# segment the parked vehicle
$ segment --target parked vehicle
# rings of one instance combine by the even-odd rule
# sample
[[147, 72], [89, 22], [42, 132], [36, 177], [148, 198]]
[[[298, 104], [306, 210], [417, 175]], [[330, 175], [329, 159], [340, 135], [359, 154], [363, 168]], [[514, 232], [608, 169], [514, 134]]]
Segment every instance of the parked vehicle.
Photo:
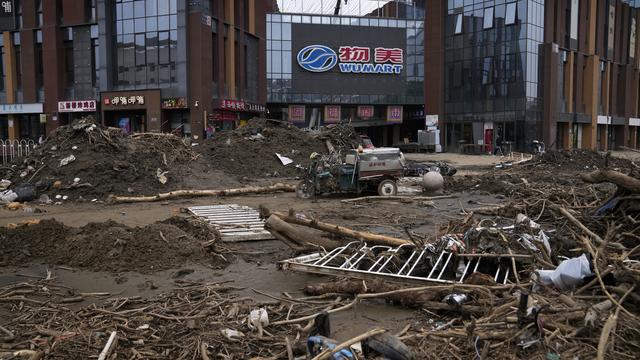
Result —
[[398, 189], [396, 181], [404, 176], [405, 158], [398, 148], [375, 148], [377, 149], [350, 150], [343, 161], [334, 155], [323, 156], [315, 154], [304, 178], [298, 185], [296, 191], [298, 197], [307, 198], [320, 194], [376, 192], [382, 196], [391, 196], [396, 195]]

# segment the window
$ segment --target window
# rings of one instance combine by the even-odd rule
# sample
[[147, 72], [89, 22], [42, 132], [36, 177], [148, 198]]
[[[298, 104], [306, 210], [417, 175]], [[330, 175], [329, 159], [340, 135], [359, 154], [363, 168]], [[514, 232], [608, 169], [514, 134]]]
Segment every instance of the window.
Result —
[[75, 79], [74, 69], [73, 46], [73, 40], [68, 40], [64, 42], [65, 60], [65, 71], [67, 86], [71, 87], [74, 83]]
[[4, 91], [5, 78], [6, 70], [5, 72], [4, 55], [4, 46], [0, 46], [0, 70], [1, 74], [0, 87], [0, 91]]
[[21, 47], [20, 45], [16, 45], [14, 46], [15, 50], [16, 72], [16, 86], [18, 90], [22, 90], [22, 73], [21, 52]]
[[169, 84], [176, 81], [177, 39], [177, 0], [138, 0], [132, 1], [116, 0], [115, 7], [115, 16], [117, 52], [117, 85], [135, 85], [139, 86], [150, 85], [155, 86]]
[[42, 35], [42, 31], [38, 30], [36, 33], [35, 56], [36, 74], [36, 86], [38, 90], [42, 89], [43, 85], [43, 73], [44, 75], [43, 66], [43, 58]]
[[463, 15], [461, 14], [457, 14], [455, 18], [455, 25], [454, 34], [461, 34], [463, 31], [462, 25], [463, 21]]
[[516, 15], [517, 3], [508, 3], [506, 8], [506, 12], [505, 25], [512, 25], [516, 23]]
[[43, 5], [42, 1], [44, 0], [37, 0], [36, 3], [36, 14], [37, 26], [40, 27], [43, 25]]
[[572, 0], [571, 3], [570, 27], [570, 38], [576, 40], [578, 39], [578, 24], [579, 4], [579, 0]]
[[22, 1], [20, 0], [14, 0], [15, 18], [16, 29], [21, 29], [23, 24], [22, 19], [23, 21], [22, 14]]
[[98, 39], [93, 39], [91, 40], [92, 52], [92, 66], [93, 70], [92, 75], [92, 84], [94, 87], [98, 87], [99, 81], [99, 48]]
[[485, 8], [484, 11], [484, 16], [483, 29], [488, 29], [493, 27], [494, 14], [494, 10], [492, 6], [491, 8]]

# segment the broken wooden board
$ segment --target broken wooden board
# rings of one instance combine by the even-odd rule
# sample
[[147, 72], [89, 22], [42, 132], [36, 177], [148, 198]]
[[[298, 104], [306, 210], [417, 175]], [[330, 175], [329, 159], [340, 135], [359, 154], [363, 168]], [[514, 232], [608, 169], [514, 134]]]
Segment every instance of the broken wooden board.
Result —
[[196, 217], [201, 219], [214, 226], [221, 235], [221, 240], [225, 242], [232, 242], [262, 240], [267, 240], [274, 239], [273, 235], [264, 228], [265, 222], [260, 216], [258, 211], [249, 207], [236, 204], [224, 204], [221, 205], [197, 206], [188, 208], [189, 213]]

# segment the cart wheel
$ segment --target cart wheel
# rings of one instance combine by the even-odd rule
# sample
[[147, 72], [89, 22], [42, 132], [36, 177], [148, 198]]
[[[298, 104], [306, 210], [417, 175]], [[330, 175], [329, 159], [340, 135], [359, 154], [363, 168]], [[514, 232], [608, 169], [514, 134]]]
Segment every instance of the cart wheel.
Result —
[[397, 193], [397, 186], [395, 182], [395, 181], [387, 179], [388, 180], [384, 180], [379, 184], [378, 189], [378, 194], [381, 196], [395, 196]]
[[313, 183], [308, 180], [302, 180], [296, 187], [296, 193], [297, 197], [304, 199], [307, 199], [313, 196], [314, 192]]

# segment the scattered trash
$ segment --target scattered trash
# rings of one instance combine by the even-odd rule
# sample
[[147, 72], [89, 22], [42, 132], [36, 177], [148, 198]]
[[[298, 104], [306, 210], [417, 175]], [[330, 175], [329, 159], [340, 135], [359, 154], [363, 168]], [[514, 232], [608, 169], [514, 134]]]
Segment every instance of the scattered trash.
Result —
[[593, 276], [594, 274], [591, 268], [590, 258], [585, 254], [578, 257], [562, 261], [555, 270], [537, 270], [535, 271], [538, 275], [541, 282], [546, 285], [553, 285], [559, 289], [564, 291], [573, 289], [578, 285], [582, 283], [584, 278], [589, 276]]
[[255, 309], [251, 311], [249, 315], [248, 322], [249, 328], [254, 329], [260, 329], [265, 327], [269, 324], [269, 320], [267, 311], [264, 307], [259, 309]]
[[156, 176], [158, 180], [161, 184], [166, 184], [167, 182], [167, 180], [166, 173], [167, 175], [168, 171], [162, 171], [162, 169], [158, 168], [156, 171]]
[[0, 180], [0, 191], [8, 189], [12, 182], [9, 180], [4, 179]]
[[278, 158], [282, 164], [283, 165], [285, 166], [290, 164], [294, 162], [293, 160], [287, 157], [281, 155], [277, 153], [274, 154], [278, 157]]
[[58, 166], [62, 167], [67, 165], [72, 162], [76, 160], [76, 157], [73, 155], [69, 155], [69, 156], [64, 158], [60, 160], [60, 165]]
[[39, 197], [38, 202], [41, 204], [50, 204], [53, 202], [47, 194], [43, 194]]
[[453, 293], [455, 294], [450, 294], [444, 297], [442, 301], [451, 305], [455, 305], [458, 306], [463, 304], [468, 301], [468, 296], [465, 294], [457, 293]]
[[233, 341], [237, 341], [241, 338], [245, 336], [242, 332], [235, 330], [227, 328], [221, 330], [221, 334], [226, 338], [229, 340]]

